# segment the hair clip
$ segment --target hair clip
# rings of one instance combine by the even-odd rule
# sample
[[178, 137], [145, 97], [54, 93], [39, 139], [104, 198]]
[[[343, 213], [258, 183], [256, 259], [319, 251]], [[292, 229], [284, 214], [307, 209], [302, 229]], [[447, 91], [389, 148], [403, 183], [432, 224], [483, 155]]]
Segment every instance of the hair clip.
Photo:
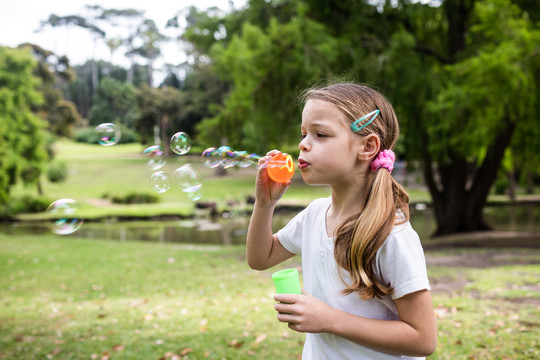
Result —
[[[353, 132], [357, 132], [361, 130], [372, 122], [377, 116], [380, 112], [381, 111], [377, 109], [363, 116], [351, 124], [350, 127]], [[360, 126], [357, 125], [370, 116], [372, 116], [366, 123]]]

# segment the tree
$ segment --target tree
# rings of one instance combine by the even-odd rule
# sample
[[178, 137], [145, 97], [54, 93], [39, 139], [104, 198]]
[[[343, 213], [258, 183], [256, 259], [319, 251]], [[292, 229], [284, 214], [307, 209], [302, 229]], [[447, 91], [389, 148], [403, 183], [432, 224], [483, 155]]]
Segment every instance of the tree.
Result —
[[154, 62], [161, 54], [160, 45], [168, 38], [162, 34], [161, 34], [154, 21], [146, 18], [137, 30], [137, 37], [142, 40], [142, 44], [132, 50], [132, 53], [141, 56], [147, 60], [148, 80], [150, 86], [153, 86], [153, 73], [154, 69], [153, 66]]
[[33, 72], [36, 64], [29, 50], [13, 49], [0, 46], [0, 204], [5, 204], [9, 198], [10, 188], [21, 181], [26, 184], [36, 184], [48, 158], [45, 148], [45, 122], [31, 112], [31, 108], [39, 105], [43, 99], [38, 91], [40, 82]]
[[135, 127], [143, 142], [147, 143], [151, 142], [153, 131], [157, 128], [161, 136], [160, 141], [164, 151], [168, 155], [170, 152], [169, 140], [172, 135], [169, 130], [174, 118], [178, 116], [183, 104], [183, 95], [177, 89], [169, 87], [153, 88], [146, 84], [142, 84], [137, 91], [137, 102], [139, 110], [139, 115], [135, 122]]
[[299, 5], [296, 16], [291, 16], [290, 22], [283, 24], [276, 18], [270, 18], [267, 29], [245, 22], [241, 34], [233, 36], [228, 44], [217, 43], [210, 51], [216, 71], [225, 81], [229, 81], [232, 85], [219, 112], [212, 118], [203, 120], [198, 127], [201, 136], [208, 141], [218, 139], [226, 134], [228, 145], [250, 151], [265, 152], [270, 148], [294, 141], [298, 138], [298, 123], [290, 120], [299, 117], [299, 110], [293, 102], [299, 87], [303, 88], [311, 81], [329, 74], [336, 58], [337, 42], [327, 34], [322, 26], [304, 16], [304, 9]]
[[30, 48], [37, 63], [33, 73], [40, 78], [41, 82], [39, 90], [43, 97], [44, 101], [38, 106], [33, 107], [33, 111], [48, 123], [47, 130], [55, 135], [68, 137], [72, 136], [73, 126], [80, 122], [80, 117], [74, 104], [64, 98], [62, 93], [61, 88], [65, 88], [74, 80], [75, 76], [67, 58], [63, 56], [59, 58], [53, 53], [34, 44], [26, 43], [19, 46], [19, 48]]
[[[102, 29], [95, 24], [89, 19], [77, 15], [59, 16], [52, 13], [47, 20], [41, 22], [41, 28], [48, 26], [54, 27], [63, 26], [75, 26], [83, 28], [90, 32], [93, 36], [95, 42], [100, 39], [104, 39], [106, 34]], [[92, 63], [92, 79], [93, 91], [96, 91], [99, 81], [96, 61], [94, 60]]]
[[128, 83], [119, 81], [109, 77], [105, 77], [101, 81], [93, 100], [93, 104], [89, 114], [88, 120], [90, 125], [96, 126], [102, 123], [114, 123], [118, 126], [123, 125], [129, 127], [133, 126], [135, 117], [137, 116], [136, 103], [136, 88], [132, 85]]
[[[432, 12], [446, 15], [448, 27], [446, 53], [427, 47], [418, 41], [417, 31], [411, 30], [395, 34], [392, 43], [394, 47], [387, 52], [388, 60], [387, 76], [391, 76], [395, 82], [392, 94], [397, 94], [400, 112], [405, 122], [405, 136], [409, 144], [414, 141], [416, 145], [407, 148], [423, 159], [424, 176], [432, 197], [438, 226], [435, 235], [491, 229], [483, 219], [482, 212], [491, 188], [496, 178], [506, 150], [518, 132], [537, 131], [536, 98], [538, 92], [539, 32], [519, 9], [507, 0], [494, 0], [475, 2], [453, 1], [444, 2], [443, 7]], [[389, 64], [403, 57], [407, 59], [407, 72]], [[525, 157], [533, 148], [522, 152]]]

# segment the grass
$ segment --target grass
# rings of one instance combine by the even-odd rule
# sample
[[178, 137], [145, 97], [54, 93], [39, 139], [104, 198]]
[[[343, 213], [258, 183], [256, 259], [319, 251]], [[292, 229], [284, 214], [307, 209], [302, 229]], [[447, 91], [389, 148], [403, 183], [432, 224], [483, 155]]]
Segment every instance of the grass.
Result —
[[249, 270], [243, 259], [244, 249], [239, 247], [194, 246], [167, 244], [81, 240], [73, 237], [34, 236], [15, 238], [1, 237], [0, 272], [3, 276], [0, 281], [1, 302], [0, 317], [0, 351], [2, 359], [28, 359], [32, 358], [81, 359], [101, 358], [105, 355], [115, 359], [160, 359], [169, 354], [183, 354], [192, 359], [223, 359], [280, 358], [284, 350], [294, 357], [298, 353], [301, 336], [290, 332], [274, 319], [271, 281], [268, 273], [259, 273]]
[[[85, 240], [74, 236], [62, 237], [53, 234], [37, 236], [0, 236], [0, 294], [0, 359], [282, 359], [295, 359], [301, 352], [304, 337], [276, 321], [271, 294], [275, 292], [269, 274], [277, 269], [299, 265], [297, 257], [273, 269], [261, 272], [251, 270], [245, 265], [245, 246], [204, 246], [105, 240]], [[483, 268], [430, 265], [428, 269], [433, 287], [434, 305], [439, 327], [439, 346], [430, 359], [539, 359], [540, 353], [540, 251], [532, 249], [525, 252], [516, 250], [510, 264]], [[453, 252], [436, 250], [426, 252], [428, 259], [460, 255]], [[493, 253], [506, 257], [508, 250], [489, 249]], [[462, 281], [463, 286], [445, 289], [445, 285]], [[519, 264], [524, 261], [537, 264]]]

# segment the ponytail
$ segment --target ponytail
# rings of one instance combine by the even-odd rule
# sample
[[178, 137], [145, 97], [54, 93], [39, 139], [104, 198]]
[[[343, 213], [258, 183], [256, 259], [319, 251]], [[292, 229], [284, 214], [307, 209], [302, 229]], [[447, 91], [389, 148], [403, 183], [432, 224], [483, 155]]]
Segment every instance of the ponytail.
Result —
[[[409, 219], [408, 203], [410, 199], [402, 186], [398, 184], [387, 169], [379, 168], [375, 173], [364, 209], [360, 214], [353, 215], [342, 223], [336, 233], [334, 255], [338, 265], [349, 272], [352, 282], [343, 291], [346, 295], [358, 291], [362, 299], [380, 298], [384, 295], [390, 295], [394, 289], [390, 284], [384, 283], [375, 276], [374, 266], [377, 252], [391, 232], [395, 224], [404, 223]], [[396, 214], [399, 218], [396, 222]]]

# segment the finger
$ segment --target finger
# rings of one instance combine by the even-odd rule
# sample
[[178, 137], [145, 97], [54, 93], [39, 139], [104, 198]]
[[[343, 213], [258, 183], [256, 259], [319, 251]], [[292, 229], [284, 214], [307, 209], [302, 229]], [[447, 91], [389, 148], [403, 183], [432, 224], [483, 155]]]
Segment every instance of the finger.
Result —
[[277, 316], [278, 321], [286, 323], [295, 323], [295, 319], [294, 315], [286, 313], [277, 313], [276, 318]]
[[274, 150], [270, 150], [266, 155], [272, 157], [276, 155], [281, 154], [282, 152], [276, 149], [272, 149]]
[[277, 312], [282, 313], [292, 314], [293, 313], [293, 309], [291, 304], [281, 302], [275, 304], [274, 307]]
[[298, 294], [275, 294], [273, 299], [279, 302], [291, 304], [296, 303], [298, 300]]
[[271, 158], [270, 156], [265, 156], [260, 159], [259, 158], [258, 165], [258, 169], [260, 170], [266, 168], [268, 163]]

